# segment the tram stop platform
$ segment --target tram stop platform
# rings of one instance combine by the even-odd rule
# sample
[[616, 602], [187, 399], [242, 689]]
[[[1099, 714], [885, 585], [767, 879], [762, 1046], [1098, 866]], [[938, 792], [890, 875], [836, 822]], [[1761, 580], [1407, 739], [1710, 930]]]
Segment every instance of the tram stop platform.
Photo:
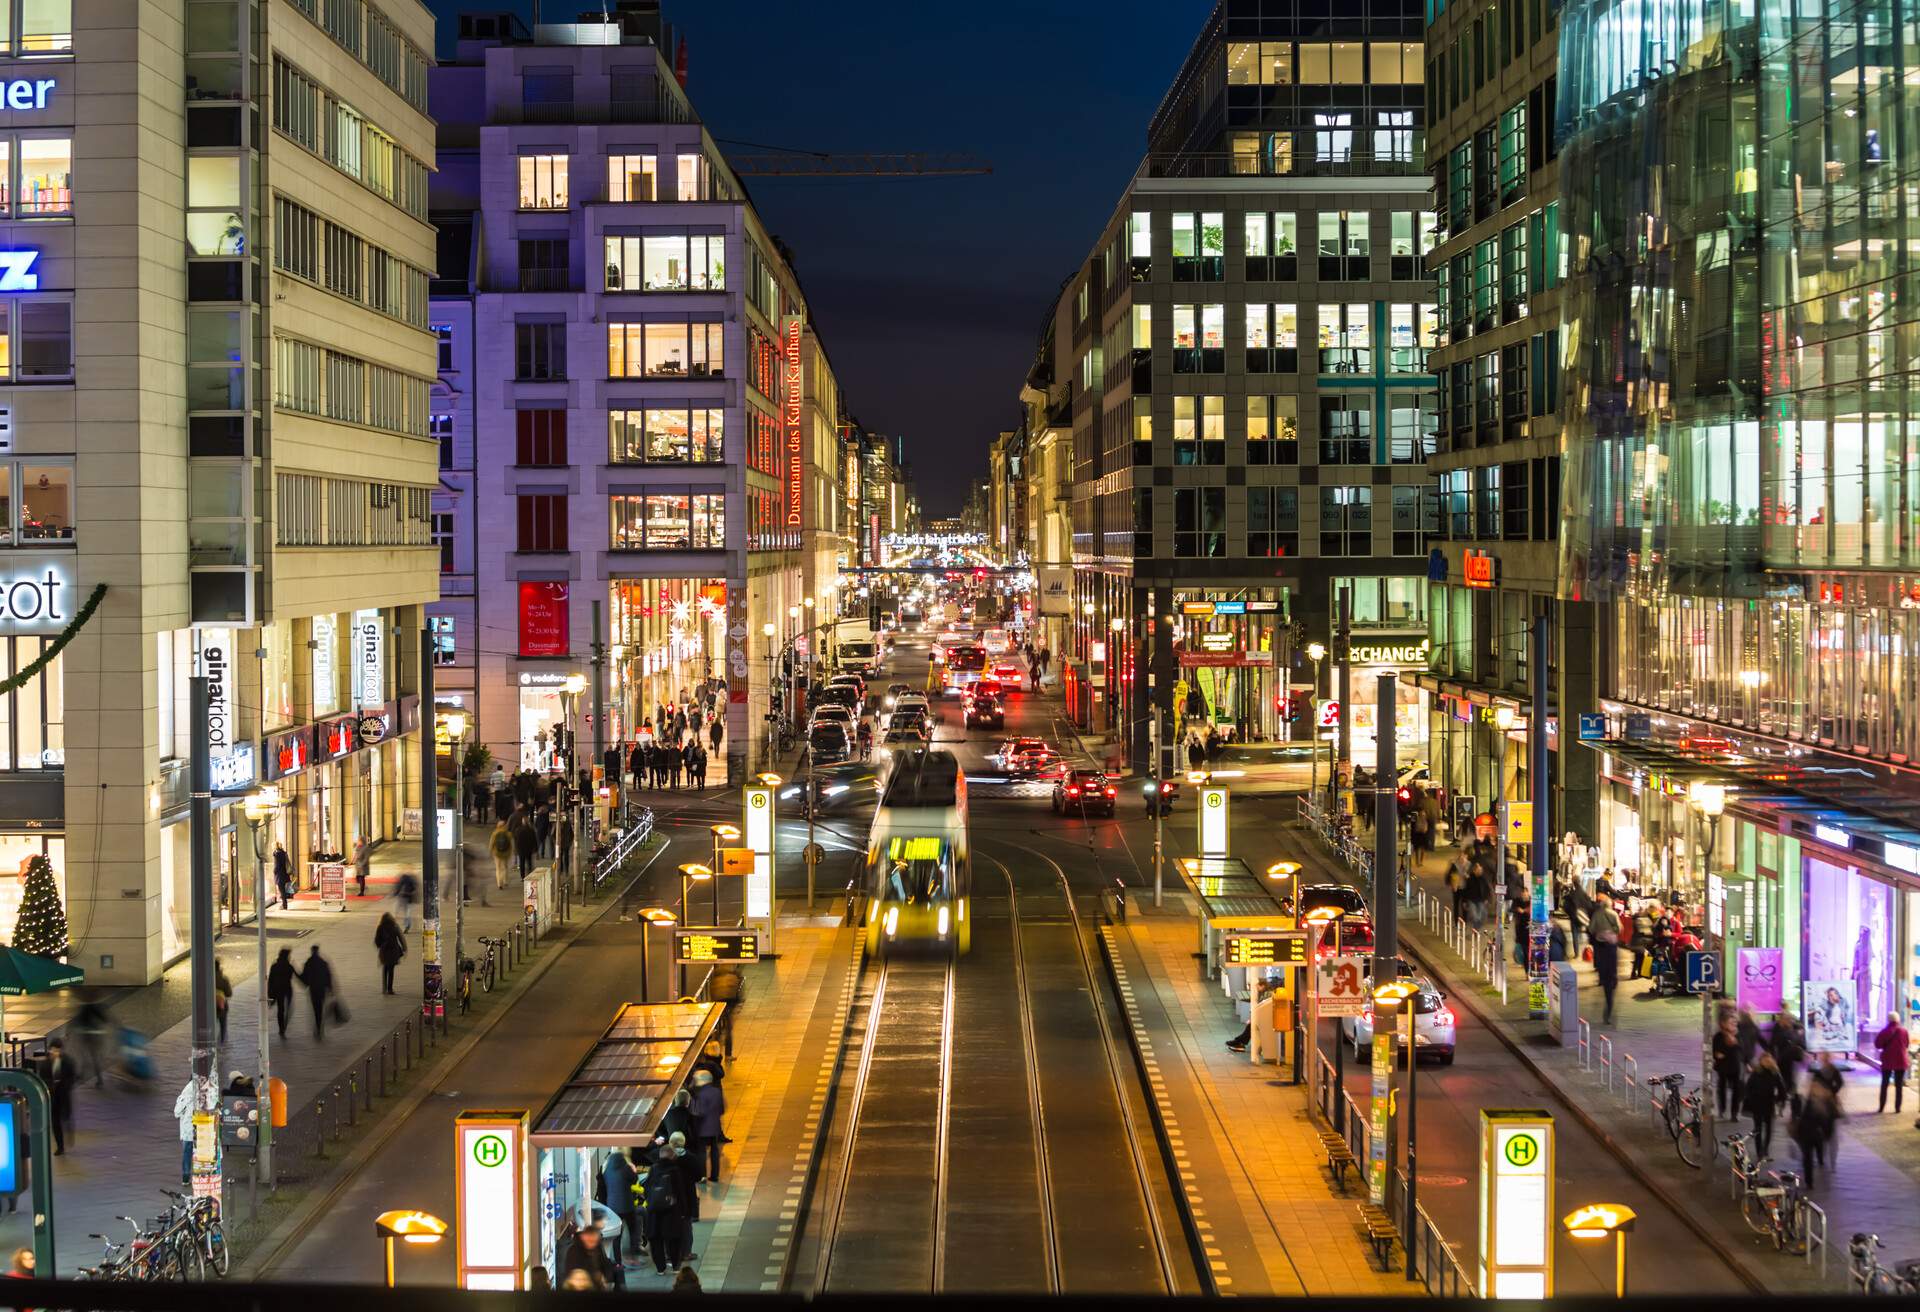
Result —
[[1343, 1197], [1332, 1189], [1319, 1131], [1309, 1116], [1306, 1086], [1292, 1084], [1292, 1065], [1260, 1064], [1224, 1046], [1243, 1026], [1232, 1001], [1216, 980], [1206, 980], [1193, 926], [1203, 910], [1188, 893], [1170, 891], [1158, 910], [1145, 898], [1133, 901], [1126, 921], [1105, 930], [1128, 1016], [1219, 1293], [1239, 1296], [1424, 1295], [1423, 1286], [1371, 1262], [1353, 1194]]

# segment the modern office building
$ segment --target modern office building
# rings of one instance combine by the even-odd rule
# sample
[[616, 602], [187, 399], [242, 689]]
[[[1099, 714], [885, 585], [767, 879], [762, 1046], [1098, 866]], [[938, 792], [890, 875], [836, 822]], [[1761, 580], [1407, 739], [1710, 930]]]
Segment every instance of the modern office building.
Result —
[[1601, 772], [1594, 842], [1601, 860], [1698, 917], [1731, 948], [1776, 954], [1734, 959], [1776, 968], [1786, 1006], [1821, 1004], [1823, 1027], [1871, 1060], [1869, 1037], [1889, 1011], [1916, 1015], [1920, 927], [1920, 665], [1920, 519], [1913, 502], [1920, 462], [1911, 374], [1920, 322], [1903, 281], [1918, 222], [1910, 206], [1915, 91], [1904, 78], [1905, 30], [1856, 7], [1812, 12], [1681, 3], [1659, 13], [1582, 0], [1564, 9], [1560, 85], [1562, 220], [1571, 253], [1566, 284], [1564, 597], [1599, 602], [1605, 737], [1591, 746]]
[[[427, 328], [427, 272], [434, 261], [425, 190], [435, 148], [425, 106], [432, 19], [417, 0], [322, 6], [311, 0], [146, 0], [135, 5], [6, 0], [0, 4], [0, 77], [8, 110], [0, 142], [0, 541], [7, 562], [0, 662], [11, 677], [0, 701], [0, 939], [11, 939], [25, 861], [48, 856], [65, 900], [75, 957], [93, 983], [147, 983], [188, 947], [188, 755], [196, 739], [210, 744], [216, 791], [213, 863], [223, 917], [251, 913], [255, 850], [233, 796], [271, 782], [289, 799], [273, 829], [308, 884], [314, 857], [418, 832], [418, 635], [435, 586], [429, 515], [435, 464], [426, 408], [434, 345]], [[212, 707], [204, 724], [190, 715], [189, 678], [209, 677]]]
[[[1430, 559], [1428, 619], [1432, 670], [1418, 681], [1431, 692], [1429, 737], [1433, 774], [1449, 792], [1486, 808], [1496, 795], [1515, 800], [1535, 797], [1526, 748], [1532, 619], [1548, 617], [1549, 712], [1558, 720], [1558, 706], [1591, 707], [1595, 695], [1591, 604], [1557, 598], [1561, 514], [1560, 285], [1566, 258], [1560, 215], [1556, 111], [1560, 7], [1542, 0], [1429, 0], [1427, 36], [1428, 167], [1435, 187], [1436, 248], [1428, 256], [1440, 308], [1435, 350], [1429, 361], [1439, 384], [1437, 447], [1429, 463], [1437, 479], [1440, 538]], [[1556, 831], [1590, 832], [1594, 821], [1594, 761], [1585, 753], [1561, 751], [1555, 734], [1550, 755]], [[1516, 712], [1518, 727], [1503, 731], [1494, 722], [1502, 704]]]
[[[460, 632], [466, 602], [444, 605], [456, 664], [472, 651], [480, 740], [509, 765], [554, 765], [569, 724], [588, 740], [590, 703], [570, 704], [569, 677], [592, 675], [597, 610], [606, 671], [607, 738], [630, 737], [659, 705], [714, 675], [729, 681], [726, 758], [737, 773], [765, 733], [771, 647], [763, 631], [804, 598], [805, 471], [788, 472], [805, 449], [805, 406], [782, 407], [805, 373], [805, 305], [791, 271], [687, 99], [662, 47], [656, 6], [622, 3], [600, 20], [522, 28], [510, 15], [463, 15], [456, 61], [434, 71], [434, 105], [444, 145], [435, 209], [471, 214], [469, 241], [447, 243], [449, 260], [468, 269], [462, 295], [436, 303], [435, 322], [451, 324], [472, 417], [472, 513], [477, 524], [471, 624]], [[471, 345], [459, 343], [459, 323], [470, 323]]]
[[[1425, 104], [1421, 12], [1405, 0], [1381, 0], [1336, 20], [1242, 0], [1218, 3], [1149, 127], [1147, 154], [1069, 290], [1067, 317], [1057, 327], [1071, 364], [1075, 587], [1069, 692], [1087, 688], [1082, 722], [1124, 737], [1132, 761], [1145, 762], [1149, 703], [1166, 708], [1184, 687], [1186, 706], [1242, 740], [1306, 736], [1312, 669], [1303, 652], [1310, 641], [1331, 643], [1337, 592], [1350, 588], [1362, 662], [1355, 665], [1355, 758], [1371, 761], [1374, 726], [1371, 671], [1424, 668], [1426, 558], [1435, 521], [1426, 459], [1432, 449], [1437, 398], [1424, 358], [1434, 342], [1436, 299], [1421, 262], [1435, 235], [1423, 162]], [[1394, 716], [1403, 754], [1419, 755], [1427, 727], [1422, 693], [1408, 685]]]

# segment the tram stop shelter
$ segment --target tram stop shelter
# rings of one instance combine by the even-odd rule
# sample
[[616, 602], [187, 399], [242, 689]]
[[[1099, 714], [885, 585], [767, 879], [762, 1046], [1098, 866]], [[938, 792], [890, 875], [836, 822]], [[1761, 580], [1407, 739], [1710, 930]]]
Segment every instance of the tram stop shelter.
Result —
[[1238, 857], [1176, 857], [1174, 867], [1193, 895], [1197, 910], [1200, 947], [1205, 959], [1206, 978], [1219, 980], [1223, 991], [1231, 998], [1244, 983], [1236, 971], [1221, 970], [1221, 936], [1228, 931], [1284, 931], [1294, 929], [1294, 919], [1285, 913], [1267, 884]]
[[534, 1155], [539, 1196], [540, 1258], [550, 1273], [557, 1271], [560, 1235], [570, 1212], [576, 1221], [594, 1203], [595, 1185], [612, 1150], [650, 1145], [673, 1098], [688, 1082], [695, 1064], [720, 1023], [725, 1005], [708, 1001], [622, 1005], [609, 1027], [536, 1117], [528, 1140]]

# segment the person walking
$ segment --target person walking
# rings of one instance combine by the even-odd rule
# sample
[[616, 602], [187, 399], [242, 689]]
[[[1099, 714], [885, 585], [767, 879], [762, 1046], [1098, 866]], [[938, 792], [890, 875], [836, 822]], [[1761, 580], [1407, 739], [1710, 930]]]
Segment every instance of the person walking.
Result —
[[297, 973], [291, 959], [291, 949], [283, 947], [279, 950], [277, 958], [268, 970], [267, 985], [268, 998], [275, 1011], [279, 1037], [284, 1040], [286, 1036]]
[[78, 1009], [71, 1027], [80, 1039], [95, 1088], [103, 1088], [106, 1068], [106, 1039], [111, 1027], [105, 1008], [96, 999], [90, 998]]
[[477, 778], [472, 781], [465, 798], [466, 819], [483, 820], [489, 812], [491, 789], [486, 779]]
[[697, 1164], [689, 1153], [688, 1142], [685, 1134], [677, 1133], [669, 1137], [668, 1143], [673, 1153], [673, 1167], [677, 1173], [680, 1196], [686, 1201], [679, 1214], [679, 1260], [683, 1265], [697, 1259], [698, 1255], [693, 1249], [693, 1226], [700, 1218], [700, 1197], [697, 1187], [698, 1173]]
[[610, 1153], [601, 1173], [605, 1204], [620, 1221], [622, 1235], [632, 1236], [631, 1255], [623, 1255], [621, 1244], [616, 1240], [612, 1245], [612, 1261], [623, 1266], [636, 1264], [630, 1259], [637, 1258], [640, 1238], [634, 1206], [634, 1187], [639, 1177], [625, 1149], [616, 1148]]
[[503, 783], [493, 789], [493, 815], [496, 821], [503, 823], [513, 815], [514, 804], [511, 787]]
[[310, 950], [310, 955], [306, 963], [297, 973], [300, 982], [307, 988], [313, 1017], [316, 1039], [324, 1039], [328, 1001], [334, 990], [333, 974], [330, 966], [321, 955], [319, 946], [315, 945]]
[[514, 839], [504, 819], [498, 821], [489, 839], [489, 851], [494, 863], [495, 877], [495, 888], [505, 889], [509, 864], [514, 855]]
[[1736, 1021], [1736, 1036], [1743, 1069], [1751, 1069], [1756, 1062], [1762, 1045], [1762, 1037], [1757, 1022], [1748, 1009], [1742, 1006], [1738, 1011]]
[[1754, 1162], [1768, 1157], [1777, 1113], [1786, 1096], [1786, 1088], [1782, 1081], [1778, 1064], [1770, 1053], [1761, 1052], [1746, 1079], [1742, 1096], [1742, 1107], [1753, 1124]]
[[717, 755], [720, 750], [723, 734], [723, 719], [716, 714], [709, 727], [709, 740], [712, 752]]
[[1592, 942], [1593, 961], [1604, 1000], [1602, 1024], [1612, 1024], [1615, 991], [1618, 983], [1620, 921], [1609, 898], [1598, 900], [1588, 920], [1588, 932]]
[[405, 934], [391, 913], [384, 913], [376, 929], [373, 941], [382, 970], [382, 986], [384, 995], [395, 995], [394, 977], [397, 966], [408, 950]]
[[1716, 1086], [1716, 1111], [1722, 1119], [1731, 1118], [1743, 1104], [1742, 1095], [1744, 1072], [1734, 1018], [1724, 1015], [1711, 1040], [1711, 1066]]
[[612, 1289], [616, 1281], [616, 1273], [612, 1259], [602, 1244], [602, 1233], [597, 1225], [589, 1224], [579, 1228], [569, 1246], [561, 1264], [562, 1284], [570, 1289], [577, 1283], [569, 1280], [577, 1271], [588, 1278], [584, 1288], [602, 1292]]
[[1834, 1134], [1840, 1112], [1837, 1098], [1832, 1088], [1822, 1081], [1817, 1072], [1809, 1078], [1807, 1091], [1802, 1105], [1790, 1128], [1801, 1155], [1802, 1175], [1809, 1192], [1816, 1186], [1817, 1168], [1825, 1166], [1828, 1160], [1828, 1148]]
[[290, 910], [290, 901], [293, 889], [292, 867], [290, 857], [282, 843], [276, 842], [273, 854], [273, 876], [283, 910]]
[[722, 1123], [725, 1107], [724, 1094], [714, 1078], [713, 1071], [702, 1067], [693, 1072], [694, 1087], [689, 1108], [693, 1123], [693, 1147], [696, 1178], [716, 1183], [720, 1182]]
[[413, 927], [414, 904], [418, 896], [419, 882], [411, 871], [403, 871], [396, 882], [394, 899], [400, 910], [402, 930], [410, 933]]
[[49, 1093], [51, 1127], [54, 1144], [54, 1155], [64, 1155], [66, 1138], [73, 1133], [73, 1090], [76, 1080], [74, 1061], [65, 1053], [62, 1040], [56, 1038], [48, 1042], [46, 1053], [36, 1064], [37, 1072], [45, 1084]]
[[574, 844], [574, 828], [571, 813], [563, 812], [560, 816], [555, 829], [556, 866], [563, 875], [570, 871]]
[[524, 879], [530, 876], [534, 859], [538, 848], [538, 837], [533, 824], [523, 814], [518, 824], [511, 832], [513, 848], [518, 860], [518, 867], [520, 878]]
[[218, 1042], [223, 1043], [227, 1040], [228, 1016], [234, 988], [224, 969], [224, 965], [215, 959], [215, 983], [214, 987], [216, 1016], [218, 1028]]
[[1874, 1047], [1880, 1060], [1881, 1072], [1878, 1113], [1885, 1113], [1889, 1083], [1894, 1087], [1894, 1113], [1901, 1113], [1905, 1085], [1910, 1063], [1909, 1049], [1910, 1039], [1908, 1031], [1900, 1025], [1897, 1013], [1889, 1012], [1885, 1026], [1874, 1036]]
[[675, 746], [666, 748], [664, 752], [666, 769], [670, 788], [676, 791], [680, 789], [683, 764], [682, 752]]
[[370, 873], [371, 845], [364, 836], [356, 841], [354, 853], [355, 876], [358, 896], [365, 897], [367, 893], [367, 883]]
[[1801, 1104], [1801, 1097], [1797, 1089], [1797, 1076], [1799, 1067], [1805, 1056], [1803, 1033], [1795, 1016], [1787, 1010], [1782, 1010], [1775, 1019], [1768, 1042], [1768, 1051], [1775, 1059], [1792, 1110], [1797, 1112]]
[[553, 822], [550, 806], [540, 805], [536, 810], [533, 817], [533, 826], [535, 833], [537, 855], [546, 856], [551, 854], [552, 826]]

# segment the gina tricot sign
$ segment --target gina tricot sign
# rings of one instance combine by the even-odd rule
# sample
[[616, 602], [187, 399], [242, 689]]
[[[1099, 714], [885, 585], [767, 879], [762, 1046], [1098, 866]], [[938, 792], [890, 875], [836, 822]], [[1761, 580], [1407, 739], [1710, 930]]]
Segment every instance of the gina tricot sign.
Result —
[[56, 633], [72, 618], [70, 606], [65, 595], [72, 587], [71, 576], [64, 561], [35, 568], [33, 573], [10, 578], [0, 574], [0, 633]]

